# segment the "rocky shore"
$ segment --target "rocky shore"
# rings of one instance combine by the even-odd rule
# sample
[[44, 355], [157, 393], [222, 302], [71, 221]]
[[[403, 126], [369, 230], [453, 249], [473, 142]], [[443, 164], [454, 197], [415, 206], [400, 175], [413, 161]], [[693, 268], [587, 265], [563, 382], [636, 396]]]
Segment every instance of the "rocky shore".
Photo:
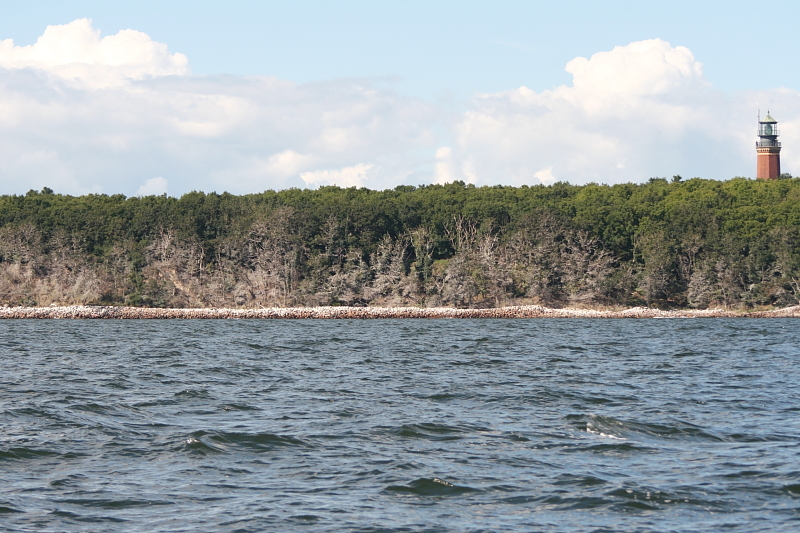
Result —
[[195, 308], [181, 309], [102, 306], [26, 307], [0, 307], [0, 319], [359, 319], [426, 318], [695, 318], [718, 317], [755, 318], [780, 317], [800, 317], [800, 305], [776, 310], [752, 312], [738, 312], [719, 309], [695, 310], [663, 310], [641, 307], [636, 307], [619, 311], [610, 311], [570, 308], [556, 309], [532, 305], [482, 309], [430, 308], [402, 307], [315, 307], [246, 309], [224, 308]]

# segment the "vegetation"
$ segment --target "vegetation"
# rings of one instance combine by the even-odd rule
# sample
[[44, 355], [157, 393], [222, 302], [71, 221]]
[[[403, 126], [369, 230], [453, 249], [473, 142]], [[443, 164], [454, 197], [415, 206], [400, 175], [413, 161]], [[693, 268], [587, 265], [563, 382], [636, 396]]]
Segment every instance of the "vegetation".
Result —
[[796, 305], [800, 296], [800, 177], [772, 181], [654, 178], [643, 184], [473, 187], [460, 182], [380, 191], [332, 187], [309, 190], [294, 189], [241, 196], [193, 192], [178, 199], [165, 196], [133, 197], [97, 195], [75, 197], [55, 194], [49, 189], [0, 198], [0, 305], [94, 304], [169, 307], [252, 307], [326, 305], [397, 305], [485, 307], [517, 303], [596, 306], [645, 305], [664, 307], [753, 307]]

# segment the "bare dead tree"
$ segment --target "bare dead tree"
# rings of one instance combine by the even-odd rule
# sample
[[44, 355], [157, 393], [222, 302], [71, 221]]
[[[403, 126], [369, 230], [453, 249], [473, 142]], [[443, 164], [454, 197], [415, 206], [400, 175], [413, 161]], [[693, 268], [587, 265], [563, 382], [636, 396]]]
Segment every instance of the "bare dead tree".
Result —
[[612, 272], [613, 260], [610, 253], [601, 247], [599, 239], [591, 236], [585, 231], [567, 231], [560, 245], [560, 259], [559, 264], [560, 276], [563, 289], [570, 301], [577, 302], [589, 302], [601, 300], [605, 289], [604, 284]]
[[291, 231], [291, 219], [293, 212], [291, 208], [284, 207], [275, 210], [267, 217], [256, 221], [251, 228], [248, 237], [249, 261], [252, 269], [248, 276], [251, 283], [252, 293], [256, 301], [263, 305], [274, 305], [287, 306], [297, 286], [300, 246], [298, 239]]
[[371, 280], [365, 289], [364, 296], [367, 301], [381, 300], [394, 302], [402, 301], [412, 295], [409, 285], [413, 287], [413, 283], [410, 284], [405, 271], [405, 264], [409, 246], [409, 239], [403, 236], [397, 239], [392, 239], [390, 235], [385, 235], [370, 259]]

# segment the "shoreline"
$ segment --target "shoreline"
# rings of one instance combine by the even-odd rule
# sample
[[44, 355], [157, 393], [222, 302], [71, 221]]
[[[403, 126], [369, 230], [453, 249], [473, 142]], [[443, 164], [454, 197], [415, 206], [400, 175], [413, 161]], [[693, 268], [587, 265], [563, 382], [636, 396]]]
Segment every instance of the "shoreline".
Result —
[[5, 319], [388, 319], [497, 318], [634, 318], [638, 319], [655, 318], [800, 318], [800, 305], [767, 311], [739, 312], [720, 309], [692, 310], [663, 310], [641, 307], [636, 307], [618, 311], [604, 311], [587, 309], [567, 308], [557, 309], [534, 305], [523, 305], [484, 309], [393, 307], [316, 307], [247, 309], [229, 308], [185, 308], [181, 309], [104, 306], [0, 307], [0, 320]]

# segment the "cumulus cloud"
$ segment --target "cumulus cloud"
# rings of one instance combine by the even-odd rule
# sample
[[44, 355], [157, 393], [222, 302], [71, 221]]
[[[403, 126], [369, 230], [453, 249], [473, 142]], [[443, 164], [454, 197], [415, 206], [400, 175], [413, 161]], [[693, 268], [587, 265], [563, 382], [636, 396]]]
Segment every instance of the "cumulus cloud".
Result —
[[452, 148], [445, 146], [437, 148], [435, 155], [436, 162], [434, 166], [433, 178], [433, 182], [440, 184], [451, 182], [460, 177], [454, 167], [455, 163]]
[[138, 196], [145, 196], [166, 194], [168, 191], [168, 183], [166, 179], [162, 177], [156, 177], [147, 180], [144, 184], [137, 189], [136, 194]]
[[370, 164], [360, 164], [350, 167], [343, 168], [339, 170], [324, 170], [300, 173], [300, 176], [305, 183], [312, 186], [329, 185], [337, 185], [343, 187], [361, 187], [367, 185], [368, 171], [374, 167]]
[[[524, 87], [505, 92], [477, 95], [455, 129], [460, 153], [466, 154], [479, 183], [500, 182], [518, 184], [563, 180], [575, 183], [641, 181], [653, 176], [670, 176], [676, 173], [714, 178], [728, 178], [737, 174], [752, 175], [755, 110], [754, 95], [726, 95], [714, 90], [703, 75], [702, 65], [687, 48], [653, 38], [595, 54], [590, 58], [579, 57], [569, 62], [565, 69], [574, 76], [572, 85], [539, 92]], [[780, 97], [784, 120], [797, 121], [796, 91], [785, 91]]]
[[68, 24], [49, 26], [35, 44], [28, 46], [15, 46], [12, 39], [0, 40], [0, 67], [11, 69], [33, 68], [66, 79], [80, 81], [96, 87], [118, 85], [125, 80], [168, 75], [186, 75], [189, 71], [187, 56], [179, 53], [170, 54], [166, 45], [152, 41], [148, 35], [131, 29], [123, 30], [112, 36], [100, 37], [100, 30], [93, 28], [91, 19], [78, 19]]
[[[784, 146], [800, 143], [800, 92], [785, 89], [733, 95], [720, 94], [704, 79], [702, 66], [688, 49], [657, 39], [632, 43], [569, 62], [565, 69], [574, 76], [572, 84], [537, 93], [525, 87], [497, 93], [475, 95], [460, 114], [371, 85], [368, 80], [346, 79], [300, 84], [271, 77], [192, 76], [187, 58], [134, 29], [103, 37], [87, 18], [48, 28], [34, 45], [21, 47], [8, 40], [0, 41], [0, 193], [18, 193], [47, 186], [64, 193], [160, 194], [168, 190], [165, 178], [153, 178], [142, 184], [142, 176], [169, 176], [169, 193], [180, 194], [193, 190], [245, 193], [291, 187], [315, 187], [329, 184], [386, 188], [405, 183], [441, 183], [458, 179], [477, 184], [531, 184], [567, 180], [575, 183], [641, 181], [653, 176], [681, 175], [727, 178], [737, 174], [752, 175], [755, 102], [771, 102], [781, 127]], [[782, 156], [785, 170], [800, 168], [800, 158], [788, 149]]]
[[367, 183], [373, 187], [392, 186], [409, 178], [426, 165], [436, 145], [432, 130], [440, 112], [425, 102], [401, 97], [391, 90], [377, 90], [362, 80], [349, 79], [303, 84], [267, 77], [191, 76], [187, 58], [131, 29], [103, 38], [86, 18], [65, 25], [49, 27], [35, 45], [21, 48], [8, 39], [0, 44], [0, 192], [20, 192], [20, 182], [36, 187], [48, 186], [60, 192], [79, 194], [88, 192], [137, 193], [141, 175], [170, 176], [170, 191], [175, 194], [196, 190], [247, 193], [271, 188], [302, 187], [336, 182], [341, 185]]
[[540, 183], [545, 184], [549, 184], [555, 181], [555, 177], [552, 175], [553, 166], [549, 166], [534, 173], [534, 178]]
[[[573, 75], [573, 88], [578, 92], [588, 93], [597, 96], [596, 100], [582, 100], [585, 107], [609, 97], [613, 99], [632, 96], [647, 97], [672, 94], [708, 85], [703, 78], [701, 63], [697, 62], [689, 49], [681, 46], [674, 47], [659, 38], [631, 43], [626, 46], [615, 47], [612, 51], [595, 53], [590, 59], [579, 57], [574, 59], [567, 64], [565, 70]], [[603, 107], [592, 110], [603, 112]]]

